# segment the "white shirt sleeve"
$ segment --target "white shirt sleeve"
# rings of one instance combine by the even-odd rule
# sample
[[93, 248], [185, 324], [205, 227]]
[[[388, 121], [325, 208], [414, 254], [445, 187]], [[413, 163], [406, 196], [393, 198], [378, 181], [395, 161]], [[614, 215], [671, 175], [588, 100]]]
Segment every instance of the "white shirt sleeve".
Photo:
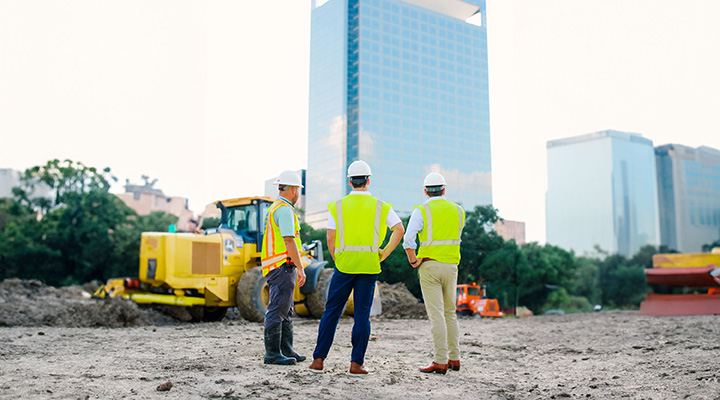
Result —
[[402, 221], [400, 219], [391, 207], [387, 216], [386, 220], [386, 224], [388, 228], [391, 228]]
[[416, 238], [418, 233], [423, 229], [424, 223], [422, 212], [416, 208], [412, 212], [404, 237], [403, 248], [408, 249], [416, 249]]
[[330, 230], [335, 230], [336, 228], [336, 223], [331, 213], [329, 212], [328, 213], [327, 229]]

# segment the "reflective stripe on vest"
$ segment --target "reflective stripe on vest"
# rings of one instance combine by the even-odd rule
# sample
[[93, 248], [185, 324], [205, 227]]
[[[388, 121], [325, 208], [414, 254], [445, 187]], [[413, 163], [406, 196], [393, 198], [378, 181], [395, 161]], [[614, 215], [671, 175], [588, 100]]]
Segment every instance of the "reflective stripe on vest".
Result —
[[377, 253], [379, 252], [380, 238], [380, 226], [382, 210], [382, 201], [377, 200], [377, 202], [374, 219], [374, 225], [373, 246], [363, 246], [345, 245], [344, 236], [344, 226], [342, 210], [342, 199], [336, 202], [337, 222], [338, 246], [336, 246], [334, 253], [338, 254], [342, 252], [366, 252]]
[[[281, 207], [291, 207], [282, 200], [277, 200], [270, 208], [268, 212], [261, 253], [263, 257], [261, 259], [262, 274], [265, 276], [271, 271], [279, 267], [288, 260], [289, 254], [286, 248], [285, 243], [281, 236], [280, 230], [274, 219], [274, 213]], [[294, 218], [295, 240], [298, 245], [298, 249], [300, 249], [299, 226], [297, 216], [293, 213]]]
[[[423, 206], [426, 212], [426, 216], [427, 220], [426, 222], [427, 234], [427, 241], [420, 242], [420, 246], [424, 247], [438, 245], [461, 245], [461, 239], [453, 240], [432, 240], [433, 234], [432, 218], [432, 214], [428, 203], [424, 203]], [[459, 227], [458, 238], [461, 238], [463, 227], [463, 212], [461, 207], [456, 204], [458, 211], [458, 223]]]

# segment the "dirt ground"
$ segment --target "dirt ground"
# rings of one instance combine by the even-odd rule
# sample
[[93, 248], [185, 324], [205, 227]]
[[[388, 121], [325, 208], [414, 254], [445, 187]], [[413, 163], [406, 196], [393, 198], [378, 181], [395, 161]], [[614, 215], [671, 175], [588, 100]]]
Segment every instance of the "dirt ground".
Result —
[[[308, 372], [309, 360], [294, 366], [269, 366], [263, 364], [262, 325], [233, 317], [217, 323], [179, 323], [162, 316], [148, 320], [144, 309], [133, 315], [134, 305], [122, 305], [124, 312], [110, 311], [115, 327], [84, 327], [46, 326], [59, 321], [45, 314], [46, 322], [27, 326], [0, 326], [0, 399], [33, 398], [92, 399], [96, 398], [169, 399], [242, 399], [246, 398], [381, 399], [431, 398], [458, 399], [615, 398], [648, 399], [720, 399], [720, 316], [644, 317], [628, 311], [496, 319], [460, 318], [462, 370], [445, 375], [423, 374], [416, 370], [431, 360], [432, 344], [427, 319], [375, 319], [365, 363], [372, 373], [364, 378], [348, 377], [352, 318], [342, 318], [324, 375]], [[296, 350], [311, 357], [319, 321], [299, 318], [295, 323]], [[13, 307], [19, 300], [0, 285], [0, 323], [19, 320]], [[74, 310], [83, 313], [91, 306], [102, 316], [102, 304], [94, 300], [71, 298]], [[170, 390], [158, 391], [161, 386], [171, 381]], [[121, 320], [132, 313], [131, 324]], [[55, 312], [66, 312], [53, 305]]]

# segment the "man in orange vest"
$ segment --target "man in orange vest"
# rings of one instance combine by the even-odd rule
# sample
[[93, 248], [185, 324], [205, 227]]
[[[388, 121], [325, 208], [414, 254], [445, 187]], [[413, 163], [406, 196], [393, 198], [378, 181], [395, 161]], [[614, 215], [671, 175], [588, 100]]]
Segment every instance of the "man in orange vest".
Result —
[[297, 354], [293, 348], [293, 321], [288, 317], [292, 314], [293, 297], [296, 280], [298, 285], [302, 286], [306, 279], [300, 256], [301, 241], [299, 232], [300, 228], [298, 219], [294, 212], [294, 205], [300, 197], [300, 190], [303, 186], [300, 178], [294, 171], [283, 171], [273, 184], [278, 185], [279, 195], [268, 211], [261, 252], [262, 272], [269, 286], [270, 298], [264, 321], [264, 341], [266, 353], [264, 357], [264, 364], [290, 365], [305, 360], [305, 356]]

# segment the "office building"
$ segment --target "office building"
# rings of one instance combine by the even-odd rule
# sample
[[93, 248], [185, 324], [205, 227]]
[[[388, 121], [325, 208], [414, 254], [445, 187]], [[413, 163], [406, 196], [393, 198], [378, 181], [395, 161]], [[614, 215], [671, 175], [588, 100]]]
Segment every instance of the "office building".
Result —
[[326, 204], [344, 196], [351, 190], [346, 177], [347, 166], [357, 158], [368, 162], [373, 172], [370, 188], [372, 194], [392, 204], [399, 215], [409, 215], [415, 205], [425, 201], [421, 183], [428, 172], [442, 173], [448, 182], [447, 199], [463, 204], [466, 209], [492, 202], [485, 0], [314, 0], [312, 5], [306, 221], [315, 227], [324, 227], [327, 216]]
[[707, 147], [693, 148], [676, 144], [668, 144], [655, 148], [657, 171], [657, 183], [659, 195], [659, 213], [661, 243], [680, 252], [700, 252], [703, 245], [710, 244], [720, 238], [720, 151]]
[[0, 168], [0, 198], [10, 198], [14, 197], [12, 191], [13, 188], [19, 185], [20, 174], [17, 170]]
[[606, 252], [632, 256], [644, 245], [658, 245], [660, 237], [658, 218], [658, 205], [653, 142], [637, 134], [609, 130], [547, 142], [548, 172], [548, 190], [546, 196], [546, 223], [547, 243], [565, 248], [579, 254], [594, 253], [596, 246]]
[[525, 222], [506, 220], [499, 220], [494, 224], [494, 228], [498, 235], [502, 237], [505, 241], [514, 240], [517, 245], [522, 245], [526, 243], [525, 234]]

